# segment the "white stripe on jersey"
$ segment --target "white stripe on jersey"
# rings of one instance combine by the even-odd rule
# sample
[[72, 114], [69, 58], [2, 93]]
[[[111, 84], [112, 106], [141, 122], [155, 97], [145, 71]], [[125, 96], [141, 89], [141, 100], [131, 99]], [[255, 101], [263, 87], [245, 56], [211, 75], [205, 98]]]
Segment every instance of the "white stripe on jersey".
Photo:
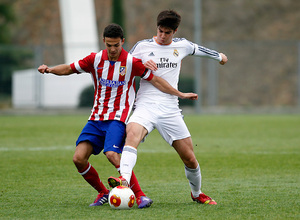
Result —
[[76, 62], [74, 62], [75, 67], [77, 71], [81, 73], [86, 71], [82, 70], [80, 66], [78, 61]]
[[[114, 103], [116, 99], [117, 91], [119, 87], [118, 86], [116, 87], [111, 87], [111, 89], [110, 98], [108, 103], [109, 109], [105, 114], [104, 116], [104, 120], [108, 120], [109, 118], [109, 114], [115, 111], [114, 107]], [[116, 61], [114, 65], [114, 71], [112, 80], [115, 81], [119, 81], [120, 71], [121, 62], [117, 61]], [[105, 74], [106, 75], [102, 74], [102, 78], [107, 79], [108, 70], [110, 63], [108, 60], [106, 60], [104, 66]], [[105, 98], [105, 94], [101, 95], [101, 97]], [[106, 67], [108, 64], [107, 70], [106, 72]]]
[[143, 78], [143, 79], [147, 79], [150, 75], [151, 74], [151, 70], [148, 69], [147, 72], [146, 72], [144, 77]]
[[[110, 62], [107, 60], [104, 61], [104, 62], [102, 74], [101, 78], [106, 79], [107, 79], [108, 75], [109, 68]], [[101, 91], [100, 98], [96, 99], [99, 100], [99, 103], [104, 103], [105, 95], [106, 90], [105, 89], [101, 89]], [[95, 115], [95, 120], [99, 120], [99, 115], [101, 115], [103, 110], [104, 110], [102, 106], [97, 106], [99, 107], [99, 111], [98, 114]], [[103, 85], [99, 85], [101, 84], [99, 80], [100, 79], [99, 75], [97, 79], [98, 81], [98, 88], [106, 87]], [[108, 119], [108, 115], [106, 113], [104, 116], [104, 120], [106, 120]], [[109, 107], [109, 104], [108, 105]]]
[[[97, 101], [99, 98], [98, 94], [99, 84], [99, 80], [98, 71], [95, 71], [96, 81], [94, 83], [95, 90], [97, 90], [96, 93], [95, 100], [94, 98], [94, 103], [92, 111], [92, 113], [95, 112], [95, 107], [97, 107]], [[94, 69], [97, 70], [97, 69], [102, 57], [102, 51], [100, 51], [100, 52], [96, 54], [94, 62]], [[95, 120], [99, 120], [99, 116], [97, 113], [95, 116]]]
[[[130, 108], [129, 109], [129, 113], [130, 113], [132, 108], [135, 97], [135, 93], [133, 85], [129, 87], [123, 87], [123, 90], [120, 102], [120, 110], [116, 113], [122, 115], [121, 113], [122, 113], [125, 108], [126, 104], [126, 100], [128, 103]], [[130, 73], [132, 70], [132, 65], [133, 57], [129, 54], [128, 54], [126, 62], [126, 68], [127, 73]], [[130, 80], [131, 74], [126, 74], [125, 76], [125, 80], [127, 83], [127, 85], [131, 84], [134, 82], [134, 78], [133, 76], [133, 80], [131, 83]], [[129, 114], [128, 115], [126, 121], [128, 120]], [[130, 90], [126, 92], [126, 89], [128, 89]], [[128, 94], [128, 99], [127, 97]]]

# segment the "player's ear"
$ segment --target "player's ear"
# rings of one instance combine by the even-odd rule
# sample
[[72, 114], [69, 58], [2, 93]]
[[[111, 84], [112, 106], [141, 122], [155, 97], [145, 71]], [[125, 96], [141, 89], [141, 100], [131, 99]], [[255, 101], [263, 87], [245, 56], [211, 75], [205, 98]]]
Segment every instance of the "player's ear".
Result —
[[105, 43], [105, 38], [103, 38], [103, 43]]
[[121, 41], [122, 46], [123, 45], [125, 41], [125, 39], [124, 37]]
[[178, 28], [174, 30], [174, 34], [177, 32]]

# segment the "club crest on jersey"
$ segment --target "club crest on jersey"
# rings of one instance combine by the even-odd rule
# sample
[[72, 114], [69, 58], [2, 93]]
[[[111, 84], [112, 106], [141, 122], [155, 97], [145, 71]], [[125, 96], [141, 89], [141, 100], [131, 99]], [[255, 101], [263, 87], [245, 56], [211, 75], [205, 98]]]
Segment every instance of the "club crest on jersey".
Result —
[[126, 66], [121, 66], [119, 70], [121, 76], [124, 76], [126, 73]]
[[180, 56], [179, 55], [179, 53], [177, 49], [174, 49], [173, 55], [176, 57]]

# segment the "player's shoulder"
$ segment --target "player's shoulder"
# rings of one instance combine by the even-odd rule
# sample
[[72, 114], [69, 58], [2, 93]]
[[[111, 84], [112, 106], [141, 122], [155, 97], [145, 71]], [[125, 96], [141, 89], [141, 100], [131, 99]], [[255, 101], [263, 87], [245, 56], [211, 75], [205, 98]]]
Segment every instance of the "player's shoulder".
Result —
[[171, 40], [175, 43], [185, 43], [190, 42], [185, 38], [174, 38]]
[[154, 42], [154, 39], [152, 38], [150, 39], [144, 39], [140, 41], [137, 42], [137, 44], [150, 43]]
[[154, 42], [154, 40], [152, 39], [143, 39], [145, 40], [141, 40], [136, 43], [132, 48], [129, 53], [131, 53], [138, 47], [146, 45]]
[[184, 38], [174, 38], [172, 39], [174, 43], [188, 41]]
[[136, 43], [135, 46], [149, 44], [149, 43], [153, 43], [155, 41], [152, 39], [143, 39], [145, 40], [141, 40]]
[[173, 43], [178, 44], [184, 44], [193, 45], [193, 43], [185, 38], [174, 38], [172, 39]]

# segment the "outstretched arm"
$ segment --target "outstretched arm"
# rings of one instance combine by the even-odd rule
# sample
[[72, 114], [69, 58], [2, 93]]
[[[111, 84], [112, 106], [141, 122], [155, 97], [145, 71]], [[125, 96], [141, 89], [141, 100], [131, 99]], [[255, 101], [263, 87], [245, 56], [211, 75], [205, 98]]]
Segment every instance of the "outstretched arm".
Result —
[[44, 65], [39, 66], [38, 71], [43, 74], [46, 73], [51, 73], [57, 75], [69, 75], [73, 73], [73, 71], [70, 66], [71, 65], [63, 64], [52, 67], [47, 67], [49, 66], [42, 64]]
[[183, 93], [172, 87], [167, 81], [160, 77], [154, 75], [152, 79], [151, 81], [150, 79], [150, 83], [157, 88], [163, 92], [173, 95], [177, 96], [182, 99], [187, 99], [196, 100], [198, 99], [198, 95], [194, 93]]

